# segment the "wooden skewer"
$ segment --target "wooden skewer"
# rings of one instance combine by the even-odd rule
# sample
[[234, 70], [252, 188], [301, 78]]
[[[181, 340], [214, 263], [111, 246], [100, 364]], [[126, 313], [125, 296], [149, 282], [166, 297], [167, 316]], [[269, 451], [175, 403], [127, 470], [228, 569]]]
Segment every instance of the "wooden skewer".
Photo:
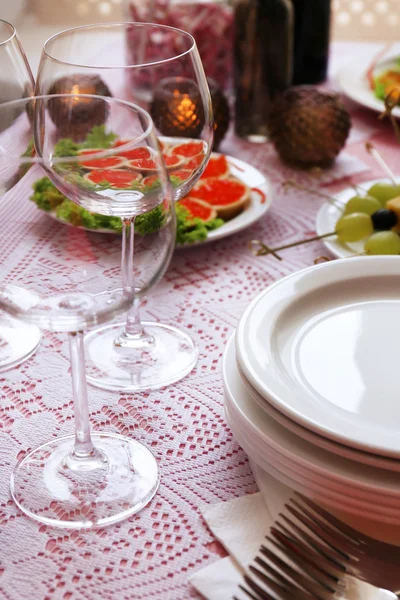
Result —
[[293, 187], [302, 191], [305, 191], [309, 193], [317, 196], [328, 201], [337, 208], [341, 209], [342, 211], [343, 207], [339, 202], [329, 195], [317, 190], [302, 185], [293, 180], [288, 180], [282, 185], [285, 187]]
[[366, 149], [371, 155], [379, 165], [386, 174], [391, 181], [393, 185], [397, 186], [398, 185], [396, 181], [395, 177], [393, 173], [373, 144], [368, 141], [365, 145]]
[[275, 248], [271, 248], [259, 240], [251, 240], [249, 243], [249, 248], [252, 253], [256, 256], [262, 256], [266, 255], [271, 254], [279, 260], [283, 260], [276, 252], [294, 247], [336, 235], [336, 232], [330, 232], [325, 234], [320, 235], [288, 244]]

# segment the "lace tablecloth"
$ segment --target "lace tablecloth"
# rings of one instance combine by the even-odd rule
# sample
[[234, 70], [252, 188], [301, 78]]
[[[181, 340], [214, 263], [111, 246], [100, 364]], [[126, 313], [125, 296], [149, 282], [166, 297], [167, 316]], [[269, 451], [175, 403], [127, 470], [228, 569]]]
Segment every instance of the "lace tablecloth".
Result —
[[[164, 390], [133, 395], [113, 394], [90, 388], [91, 419], [94, 428], [133, 436], [150, 447], [158, 459], [162, 478], [159, 492], [149, 506], [138, 515], [119, 525], [98, 531], [70, 532], [39, 525], [20, 514], [10, 499], [8, 484], [12, 468], [23, 453], [54, 436], [72, 432], [72, 403], [66, 337], [47, 334], [37, 354], [22, 367], [1, 375], [0, 432], [0, 600], [84, 599], [95, 600], [149, 599], [156, 600], [186, 600], [199, 597], [188, 583], [189, 575], [216, 559], [221, 550], [203, 523], [198, 506], [256, 492], [256, 486], [245, 454], [235, 442], [224, 417], [220, 363], [225, 343], [246, 306], [269, 283], [293, 271], [313, 264], [315, 258], [327, 252], [319, 242], [285, 251], [282, 263], [271, 257], [255, 258], [247, 249], [248, 240], [257, 237], [274, 244], [294, 241], [314, 233], [315, 215], [322, 201], [297, 190], [284, 192], [282, 183], [289, 177], [315, 186], [314, 176], [296, 173], [282, 166], [269, 145], [253, 146], [229, 136], [221, 150], [250, 163], [270, 177], [275, 186], [275, 198], [271, 210], [259, 223], [243, 233], [209, 245], [177, 251], [163, 281], [152, 291], [142, 316], [179, 326], [191, 333], [199, 345], [200, 356], [196, 369], [183, 381]], [[335, 167], [322, 176], [321, 181], [330, 191], [345, 187], [350, 180], [358, 182], [382, 175], [364, 149], [365, 139], [372, 139], [394, 169], [398, 148], [389, 125], [378, 123], [376, 115], [349, 103], [355, 127], [346, 151]], [[346, 59], [347, 51], [333, 57]]]

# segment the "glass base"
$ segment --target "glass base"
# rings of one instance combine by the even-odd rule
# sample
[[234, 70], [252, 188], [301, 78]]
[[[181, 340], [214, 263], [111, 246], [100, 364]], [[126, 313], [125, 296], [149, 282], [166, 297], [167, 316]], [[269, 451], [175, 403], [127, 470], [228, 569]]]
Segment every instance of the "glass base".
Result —
[[13, 500], [24, 513], [33, 519], [49, 525], [74, 529], [101, 527], [119, 522], [140, 511], [154, 497], [159, 484], [158, 467], [155, 459], [151, 452], [140, 443], [122, 436], [106, 433], [94, 433], [91, 438], [101, 460], [94, 461], [94, 468], [90, 468], [89, 463], [80, 459], [82, 469], [71, 453], [74, 443], [74, 435], [67, 436], [47, 443], [33, 450], [17, 464], [11, 477], [10, 487]]
[[115, 340], [122, 334], [125, 323], [105, 326], [94, 330], [85, 336], [85, 349], [87, 373], [87, 381], [92, 385], [99, 388], [114, 391], [132, 392], [158, 389], [176, 382], [186, 376], [194, 367], [198, 358], [198, 350], [191, 338], [185, 333], [173, 327], [153, 322], [141, 322], [148, 338], [152, 339], [152, 343], [148, 344], [144, 343], [135, 348], [119, 347], [114, 344]]
[[0, 372], [8, 370], [17, 366], [32, 356], [35, 352], [39, 345], [41, 337], [40, 331], [38, 327], [21, 322], [2, 314], [0, 317]]

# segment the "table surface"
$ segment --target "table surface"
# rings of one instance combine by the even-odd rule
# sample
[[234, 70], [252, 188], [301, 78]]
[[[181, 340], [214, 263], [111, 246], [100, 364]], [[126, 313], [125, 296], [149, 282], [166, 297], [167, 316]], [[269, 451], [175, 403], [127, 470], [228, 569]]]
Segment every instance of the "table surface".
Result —
[[[151, 448], [158, 460], [162, 477], [159, 491], [149, 506], [138, 515], [119, 525], [98, 531], [72, 532], [39, 525], [20, 514], [10, 499], [7, 481], [18, 457], [49, 438], [72, 431], [72, 406], [66, 339], [61, 335], [45, 335], [39, 351], [24, 366], [1, 375], [0, 434], [0, 600], [72, 599], [109, 600], [119, 599], [186, 600], [199, 597], [188, 582], [191, 574], [217, 559], [222, 550], [205, 526], [197, 508], [203, 504], [228, 500], [257, 490], [246, 455], [236, 443], [224, 417], [220, 363], [225, 343], [233, 331], [241, 314], [251, 300], [271, 282], [295, 270], [312, 265], [315, 259], [327, 252], [319, 242], [287, 250], [281, 263], [272, 257], [255, 258], [247, 249], [248, 241], [253, 238], [265, 239], [272, 245], [291, 242], [314, 233], [315, 216], [322, 201], [296, 189], [286, 193], [282, 185], [287, 178], [296, 178], [300, 183], [316, 186], [315, 175], [295, 172], [282, 166], [269, 144], [255, 146], [236, 139], [230, 134], [220, 150], [250, 163], [270, 177], [275, 187], [275, 200], [269, 213], [257, 224], [241, 234], [201, 247], [176, 251], [165, 277], [151, 293], [143, 312], [144, 317], [176, 325], [189, 332], [199, 345], [200, 355], [196, 369], [180, 383], [159, 391], [132, 395], [114, 394], [90, 388], [90, 403], [93, 428], [131, 435]], [[336, 191], [355, 181], [359, 182], [382, 175], [364, 149], [366, 139], [373, 140], [394, 170], [398, 148], [389, 124], [377, 122], [377, 115], [348, 102], [353, 118], [353, 133], [346, 152], [358, 160], [343, 160], [320, 178], [327, 190]], [[333, 72], [351, 56], [368, 50], [364, 45], [335, 45], [332, 55]], [[28, 27], [20, 29], [32, 63], [38, 59], [37, 43], [49, 32], [35, 33], [36, 42], [30, 41]]]

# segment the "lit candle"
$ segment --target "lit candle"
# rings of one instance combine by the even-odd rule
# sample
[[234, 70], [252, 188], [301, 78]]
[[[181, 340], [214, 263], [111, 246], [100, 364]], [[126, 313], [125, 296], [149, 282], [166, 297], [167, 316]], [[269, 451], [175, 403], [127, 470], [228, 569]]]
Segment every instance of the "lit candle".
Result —
[[111, 92], [107, 86], [98, 75], [88, 75], [74, 74], [74, 75], [62, 77], [53, 83], [48, 92], [49, 95], [58, 94], [68, 94], [67, 98], [57, 98], [48, 102], [48, 111], [53, 122], [57, 126], [59, 133], [65, 137], [71, 137], [76, 140], [84, 139], [89, 131], [95, 126], [103, 124], [107, 118], [108, 114], [108, 106], [103, 100], [92, 98], [82, 98], [78, 95], [85, 94], [100, 96], [111, 96]]
[[167, 136], [180, 136], [192, 138], [199, 137], [204, 125], [204, 113], [200, 95], [196, 83], [189, 79], [181, 77], [172, 77], [161, 80], [156, 88], [150, 110], [155, 125], [161, 134]]
[[[193, 138], [199, 137], [204, 125], [204, 116], [203, 107], [197, 85], [189, 79], [178, 77], [162, 79], [156, 88], [153, 101], [150, 110], [154, 123], [161, 134], [167, 136], [179, 136]], [[214, 116], [214, 130], [215, 136], [213, 149], [216, 150], [228, 130], [230, 119], [229, 103], [215, 80], [208, 79], [209, 86]]]

